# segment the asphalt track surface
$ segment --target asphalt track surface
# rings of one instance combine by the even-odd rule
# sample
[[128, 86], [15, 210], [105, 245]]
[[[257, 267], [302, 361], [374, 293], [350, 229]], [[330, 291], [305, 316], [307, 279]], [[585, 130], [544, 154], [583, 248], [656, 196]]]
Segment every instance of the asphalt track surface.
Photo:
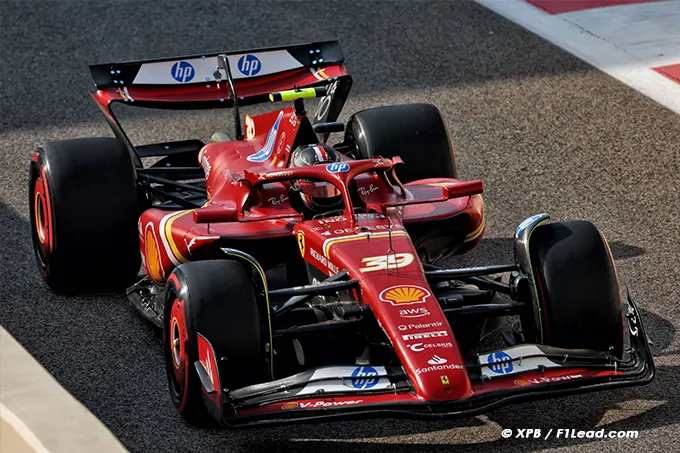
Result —
[[[680, 117], [530, 33], [475, 4], [456, 1], [432, 2], [199, 3], [191, 2], [16, 2], [2, 1], [0, 34], [2, 96], [0, 122], [0, 322], [74, 395], [96, 414], [132, 452], [273, 451], [377, 452], [390, 451], [531, 452], [554, 447], [566, 451], [677, 451], [680, 436], [679, 343], [676, 332], [680, 326], [678, 276], [680, 272]], [[30, 155], [38, 143], [56, 139], [111, 135], [87, 93], [92, 87], [86, 64], [301, 42], [339, 37], [356, 84], [342, 118], [360, 109], [393, 103], [428, 102], [439, 106], [456, 144], [462, 177], [486, 181], [487, 239], [461, 263], [497, 263], [510, 260], [511, 234], [522, 219], [537, 212], [550, 212], [558, 219], [590, 218], [610, 239], [621, 278], [639, 302], [658, 364], [656, 381], [650, 386], [516, 405], [466, 420], [433, 422], [380, 420], [228, 432], [191, 429], [175, 414], [168, 396], [159, 341], [120, 294], [62, 299], [51, 294], [37, 275], [29, 239], [26, 177]], [[174, 136], [207, 138], [225, 117], [215, 112], [180, 119], [140, 112], [133, 119], [135, 140], [148, 141]], [[554, 428], [601, 429], [641, 431], [637, 440], [589, 440], [585, 439], [501, 440], [500, 428]], [[107, 259], [92, 250], [92, 260]]]

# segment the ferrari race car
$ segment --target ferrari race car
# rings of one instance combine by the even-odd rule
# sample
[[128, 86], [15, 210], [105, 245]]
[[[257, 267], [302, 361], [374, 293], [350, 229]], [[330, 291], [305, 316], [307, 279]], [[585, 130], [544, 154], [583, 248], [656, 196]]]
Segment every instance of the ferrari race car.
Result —
[[[161, 329], [170, 395], [178, 413], [192, 424], [232, 427], [325, 419], [394, 416], [431, 418], [478, 414], [510, 402], [649, 383], [654, 377], [654, 366], [640, 315], [629, 295], [625, 309], [612, 256], [603, 235], [588, 221], [551, 222], [545, 213], [524, 220], [514, 233], [514, 263], [446, 270], [433, 264], [469, 250], [481, 241], [485, 228], [482, 181], [460, 181], [453, 148], [438, 109], [425, 103], [372, 108], [351, 115], [346, 123], [336, 122], [352, 84], [338, 42], [331, 41], [275, 48], [90, 66], [97, 90], [92, 94], [116, 138], [89, 138], [45, 143], [32, 156], [29, 180], [31, 228], [35, 253], [42, 277], [55, 292], [66, 294], [122, 288], [143, 316]], [[217, 132], [207, 144], [198, 139], [133, 146], [110, 107], [115, 104], [168, 109], [232, 109], [235, 132]], [[270, 113], [241, 117], [239, 106], [278, 102]], [[481, 338], [499, 329], [497, 346], [489, 349]], [[305, 111], [305, 99], [319, 98], [313, 114]], [[333, 147], [326, 144], [330, 133], [345, 133]]]

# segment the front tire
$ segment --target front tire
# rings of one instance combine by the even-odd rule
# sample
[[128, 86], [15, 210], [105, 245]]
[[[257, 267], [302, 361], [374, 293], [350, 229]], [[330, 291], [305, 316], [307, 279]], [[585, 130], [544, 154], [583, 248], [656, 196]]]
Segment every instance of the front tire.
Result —
[[[168, 280], [163, 321], [165, 360], [171, 398], [178, 413], [190, 424], [207, 427], [214, 426], [221, 417], [221, 395], [224, 389], [232, 390], [268, 380], [267, 345], [270, 341], [270, 326], [263, 321], [265, 307], [260, 302], [253, 283], [241, 263], [231, 260], [211, 260], [183, 264], [175, 269]], [[217, 392], [209, 394], [205, 393], [194, 363], [200, 360], [199, 345], [201, 341], [212, 349], [215, 366], [212, 382]]]
[[602, 235], [592, 223], [584, 221], [569, 221], [539, 225], [531, 235], [529, 246], [540, 310], [537, 329], [542, 344], [561, 348], [606, 351], [611, 350], [614, 356], [621, 358], [623, 350], [623, 320], [620, 290], [614, 262], [607, 243]]
[[67, 294], [123, 288], [133, 282], [140, 268], [140, 258], [137, 225], [139, 210], [135, 173], [127, 149], [115, 138], [87, 138], [46, 143], [38, 148], [31, 162], [29, 176], [29, 204], [33, 246], [41, 276], [54, 291]]

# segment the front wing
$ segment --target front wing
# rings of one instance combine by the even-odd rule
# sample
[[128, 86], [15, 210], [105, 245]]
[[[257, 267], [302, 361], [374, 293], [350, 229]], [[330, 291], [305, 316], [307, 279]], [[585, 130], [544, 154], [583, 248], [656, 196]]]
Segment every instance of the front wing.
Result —
[[[221, 403], [221, 410], [214, 408], [213, 413], [221, 413], [221, 422], [227, 427], [237, 427], [350, 419], [386, 417], [423, 418], [450, 418], [480, 414], [507, 404], [607, 389], [647, 384], [653, 379], [655, 371], [649, 343], [637, 307], [629, 297], [628, 321], [630, 345], [626, 362], [610, 362], [604, 353], [592, 351], [588, 358], [583, 350], [580, 355], [541, 346], [541, 350], [550, 352], [541, 357], [536, 356], [512, 357], [520, 366], [515, 366], [515, 373], [489, 379], [487, 353], [475, 364], [466, 364], [474, 395], [466, 399], [437, 402], [426, 401], [413, 392], [402, 367], [331, 367], [306, 372], [280, 380], [248, 387], [230, 392]], [[558, 356], [561, 360], [559, 367], [546, 367], [545, 363]], [[533, 358], [535, 369], [530, 369]], [[526, 345], [537, 350], [538, 346]]]

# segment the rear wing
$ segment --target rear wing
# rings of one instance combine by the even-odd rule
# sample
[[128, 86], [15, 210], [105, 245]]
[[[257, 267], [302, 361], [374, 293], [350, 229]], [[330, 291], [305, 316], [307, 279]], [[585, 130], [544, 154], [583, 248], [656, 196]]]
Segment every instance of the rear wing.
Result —
[[[223, 54], [227, 56], [238, 96], [243, 99], [242, 105], [253, 103], [252, 96], [262, 96], [255, 102], [266, 102], [268, 93], [288, 89], [323, 84], [348, 74], [343, 66], [344, 56], [337, 40], [289, 46], [217, 53], [150, 60], [92, 65], [90, 69], [97, 91], [114, 91], [118, 96], [111, 101], [116, 101], [144, 103], [146, 107], [171, 108], [171, 106], [147, 105], [154, 103], [197, 103], [196, 108], [211, 108], [200, 104], [214, 102], [225, 103], [225, 93], [217, 87], [215, 76], [218, 65], [218, 55]], [[226, 80], [226, 74], [221, 70], [219, 79]], [[192, 107], [183, 104], [182, 108]]]
[[[351, 88], [352, 80], [344, 66], [344, 56], [337, 40], [295, 45], [149, 60], [91, 65], [90, 70], [97, 90], [93, 96], [113, 130], [114, 134], [126, 144], [132, 153], [137, 154], [111, 109], [111, 103], [120, 102], [140, 107], [170, 109], [206, 109], [235, 107], [224, 81], [228, 77], [223, 69], [218, 69], [218, 54], [227, 56], [238, 104], [242, 106], [268, 102], [270, 93], [289, 89], [328, 85], [328, 95], [320, 101], [316, 112], [309, 115], [314, 123], [335, 121], [339, 115]], [[133, 161], [140, 165], [139, 160], [133, 156]]]

